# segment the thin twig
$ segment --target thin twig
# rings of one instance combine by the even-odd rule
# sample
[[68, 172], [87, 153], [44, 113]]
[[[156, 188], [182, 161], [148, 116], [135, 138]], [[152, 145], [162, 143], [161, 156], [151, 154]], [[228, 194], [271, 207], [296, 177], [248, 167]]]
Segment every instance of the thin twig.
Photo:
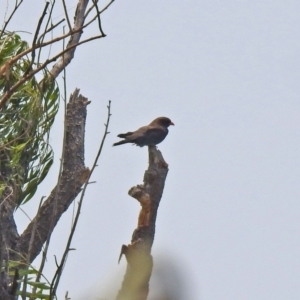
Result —
[[[52, 15], [55, 5], [56, 0], [53, 0], [51, 3], [51, 7], [49, 15], [44, 29], [44, 32], [39, 39], [39, 42], [42, 42], [44, 40], [45, 32], [47, 32], [47, 28], [48, 28], [50, 21], [52, 26]], [[39, 48], [39, 52], [38, 56], [37, 65], [39, 64], [42, 50], [42, 48]], [[51, 31], [51, 37], [53, 40], [53, 31]], [[50, 47], [49, 52], [48, 58], [49, 58], [51, 49], [51, 45]], [[52, 27], [51, 25], [50, 27]]]
[[48, 28], [50, 29], [48, 29], [41, 35], [39, 39], [38, 44], [41, 44], [41, 41], [47, 33], [51, 32], [52, 30], [58, 26], [63, 22], [66, 20], [64, 19], [61, 20], [57, 23], [53, 25], [50, 25], [52, 26]]
[[93, 5], [90, 7], [89, 7], [84, 16], [84, 19], [86, 19], [89, 14], [93, 9]]
[[35, 33], [33, 40], [32, 46], [31, 61], [27, 69], [24, 74], [25, 75], [29, 74], [28, 73], [32, 68], [33, 62], [34, 64], [35, 54], [35, 47], [39, 33], [43, 20], [46, 14], [47, 9], [49, 5], [49, 2], [46, 2], [42, 15], [39, 20]]
[[64, 10], [65, 14], [69, 29], [69, 31], [72, 31], [72, 29], [71, 25], [67, 11], [67, 9], [66, 5], [65, 0], [62, 0]]
[[[64, 83], [64, 130], [63, 141], [62, 154], [61, 156], [62, 158], [66, 156], [64, 154], [65, 149], [64, 144], [65, 146], [66, 136], [66, 125], [67, 107], [67, 96], [66, 79], [66, 68], [64, 68], [63, 85]], [[63, 168], [63, 160], [61, 159], [60, 167], [59, 172], [59, 176], [61, 175]], [[63, 39], [63, 49], [65, 49], [65, 42]], [[64, 32], [64, 27], [63, 29], [63, 34]]]
[[0, 40], [2, 36], [2, 35], [4, 32], [6, 28], [14, 14], [22, 3], [24, 1], [22, 0], [19, 1], [21, 2], [17, 3], [17, 0], [15, 6], [15, 7], [13, 11], [9, 17], [7, 21], [4, 21], [4, 25], [1, 31], [0, 32]]
[[[43, 269], [45, 264], [47, 251], [48, 249], [48, 244], [46, 244], [44, 249], [43, 252], [42, 260], [40, 264], [40, 266], [35, 282], [39, 282], [42, 275]], [[30, 241], [28, 254], [27, 255], [27, 264], [31, 263], [30, 262], [30, 257], [32, 249], [32, 242], [34, 241]], [[38, 210], [37, 214], [42, 206], [43, 200], [45, 197], [46, 196], [43, 196], [40, 201]], [[31, 239], [33, 240], [36, 230], [37, 226], [33, 226], [33, 231]], [[34, 286], [32, 290], [32, 294], [35, 294], [37, 289], [37, 286]], [[32, 297], [30, 300], [34, 300]]]
[[[63, 73], [63, 77], [64, 95], [64, 100], [63, 98], [64, 106], [64, 129], [65, 127], [64, 133], [63, 140], [62, 155], [62, 159], [64, 156], [64, 151], [65, 147], [64, 146], [66, 138], [66, 125], [67, 107], [67, 78], [66, 80], [67, 75], [66, 68], [64, 68]], [[72, 220], [71, 225], [71, 229], [74, 221], [75, 209], [75, 202], [73, 202]], [[61, 158], [61, 160], [59, 174], [61, 174], [63, 169], [63, 162]], [[65, 40], [63, 40], [63, 49], [65, 49]], [[65, 33], [65, 27], [63, 27], [63, 33]]]
[[103, 36], [106, 36], [102, 29], [101, 23], [100, 14], [97, 2], [99, 1], [97, 0], [92, 0], [93, 3], [97, 13], [96, 15], [98, 19], [98, 25], [100, 32]]
[[[108, 7], [116, 0], [111, 0], [103, 9], [99, 11], [99, 14], [103, 13], [107, 8], [108, 10]], [[83, 28], [85, 28], [95, 21], [97, 17], [97, 14], [96, 16], [92, 18], [92, 19], [83, 26]], [[87, 13], [85, 16], [86, 19], [87, 15]]]

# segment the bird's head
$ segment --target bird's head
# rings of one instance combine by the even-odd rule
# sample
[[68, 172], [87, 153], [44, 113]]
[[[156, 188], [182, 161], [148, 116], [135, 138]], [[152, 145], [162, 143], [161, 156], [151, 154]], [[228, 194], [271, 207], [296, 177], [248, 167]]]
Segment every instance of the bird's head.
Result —
[[150, 123], [149, 125], [157, 125], [165, 127], [169, 127], [170, 125], [174, 125], [174, 124], [169, 118], [165, 117], [159, 117], [157, 118]]

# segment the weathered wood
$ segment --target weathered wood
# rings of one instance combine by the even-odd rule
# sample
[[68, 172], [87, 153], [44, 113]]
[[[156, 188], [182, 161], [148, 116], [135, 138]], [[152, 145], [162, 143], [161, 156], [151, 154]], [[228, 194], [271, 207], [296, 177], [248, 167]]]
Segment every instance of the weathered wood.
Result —
[[63, 160], [63, 169], [56, 185], [48, 198], [41, 207], [35, 217], [19, 237], [13, 216], [16, 203], [16, 194], [14, 190], [13, 182], [8, 186], [0, 199], [0, 265], [5, 271], [0, 273], [0, 299], [13, 299], [11, 292], [13, 285], [14, 278], [8, 276], [8, 261], [10, 260], [31, 263], [38, 255], [41, 251], [43, 245], [51, 235], [57, 223], [62, 215], [80, 192], [83, 184], [89, 176], [89, 169], [85, 167], [84, 160], [85, 125], [87, 112], [86, 107], [90, 102], [80, 94], [77, 88], [71, 96], [68, 104], [65, 123], [66, 129], [66, 136], [62, 160]]
[[165, 162], [161, 153], [155, 146], [149, 146], [149, 164], [148, 168], [145, 172], [143, 184], [132, 187], [129, 191], [129, 195], [138, 200], [141, 205], [141, 210], [138, 219], [138, 225], [133, 233], [131, 242], [128, 246], [124, 245], [122, 247], [120, 257], [124, 254], [127, 261], [127, 269], [123, 281], [122, 286], [117, 296], [116, 300], [146, 300], [149, 292], [149, 283], [152, 271], [153, 261], [151, 254], [151, 250], [155, 234], [155, 227], [157, 212], [162, 195], [168, 171], [168, 164]]
[[77, 88], [70, 98], [67, 108], [66, 118], [65, 122], [66, 126], [66, 136], [62, 160], [63, 160], [63, 169], [57, 184], [52, 191], [48, 198], [41, 207], [36, 216], [21, 235], [17, 245], [17, 249], [19, 253], [26, 254], [27, 260], [29, 255], [29, 261], [32, 262], [40, 252], [43, 245], [51, 234], [59, 219], [80, 192], [84, 182], [81, 178], [86, 178], [85, 174], [88, 169], [84, 164], [84, 142], [86, 114], [87, 114], [86, 107], [90, 102], [80, 94]]

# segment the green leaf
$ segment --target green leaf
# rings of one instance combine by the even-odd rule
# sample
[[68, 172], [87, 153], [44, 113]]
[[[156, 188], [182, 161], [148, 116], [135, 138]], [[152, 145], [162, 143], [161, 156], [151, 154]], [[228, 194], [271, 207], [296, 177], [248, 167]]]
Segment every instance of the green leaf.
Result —
[[[0, 120], [1, 142], [5, 144], [4, 152], [4, 156], [10, 159], [6, 162], [13, 171], [7, 181], [13, 180], [17, 191], [20, 196], [17, 201], [19, 205], [25, 203], [31, 199], [35, 194], [39, 184], [45, 179], [53, 163], [53, 152], [48, 140], [51, 127], [54, 121], [59, 108], [60, 96], [58, 85], [49, 75], [49, 71], [45, 68], [42, 72], [44, 78], [42, 87], [35, 77], [33, 77], [20, 86], [3, 108], [0, 114]], [[4, 65], [11, 59], [28, 48], [27, 42], [23, 41], [20, 36], [14, 33], [3, 33], [0, 42], [0, 66]], [[0, 78], [0, 98], [7, 89], [17, 83], [24, 77], [24, 73], [31, 64], [31, 57], [24, 56], [15, 63], [11, 65], [7, 76]], [[37, 62], [34, 62], [33, 68], [35, 68]]]
[[29, 299], [50, 299], [50, 296], [45, 294], [39, 293], [30, 293], [28, 292], [24, 293], [21, 291], [17, 291], [16, 295], [23, 296], [25, 293], [25, 296]]
[[27, 281], [27, 285], [28, 284], [34, 287], [40, 288], [42, 290], [48, 290], [51, 288], [45, 283], [33, 281]]

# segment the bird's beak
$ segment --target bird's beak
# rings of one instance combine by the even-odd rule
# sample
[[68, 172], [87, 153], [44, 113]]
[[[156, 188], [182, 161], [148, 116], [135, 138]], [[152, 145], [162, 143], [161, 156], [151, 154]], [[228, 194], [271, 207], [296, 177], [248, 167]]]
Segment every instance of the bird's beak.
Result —
[[175, 125], [173, 122], [170, 122], [170, 125], [176, 126]]

